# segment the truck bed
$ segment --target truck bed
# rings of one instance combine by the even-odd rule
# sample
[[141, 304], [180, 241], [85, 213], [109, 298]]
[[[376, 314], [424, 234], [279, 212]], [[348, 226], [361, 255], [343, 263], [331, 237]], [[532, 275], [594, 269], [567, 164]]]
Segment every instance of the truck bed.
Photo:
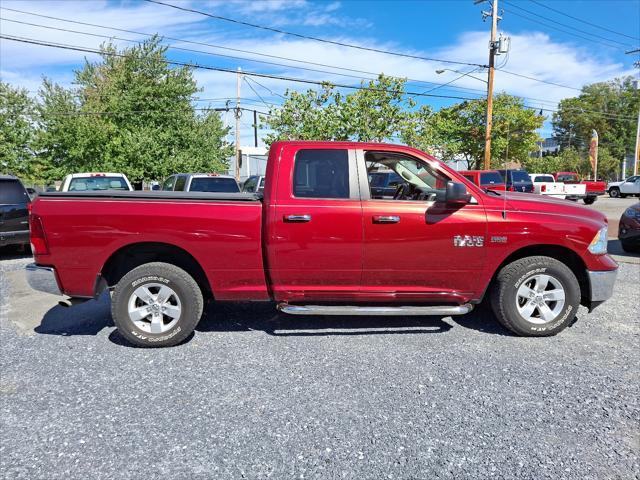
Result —
[[143, 247], [150, 244], [162, 244], [177, 247], [195, 259], [202, 267], [217, 300], [265, 300], [269, 298], [265, 280], [262, 252], [262, 203], [256, 194], [238, 193], [155, 192], [105, 191], [101, 192], [86, 192], [44, 193], [33, 203], [32, 214], [41, 218], [47, 237], [49, 254], [36, 256], [36, 263], [43, 265], [55, 265], [63, 292], [70, 296], [93, 297], [97, 271], [102, 273], [113, 254], [126, 255], [127, 249]]

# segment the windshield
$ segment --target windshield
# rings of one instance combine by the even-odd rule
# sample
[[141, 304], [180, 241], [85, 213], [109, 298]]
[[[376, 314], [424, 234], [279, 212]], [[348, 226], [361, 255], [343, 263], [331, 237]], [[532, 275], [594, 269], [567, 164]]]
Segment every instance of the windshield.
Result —
[[553, 177], [552, 176], [548, 176], [544, 175], [546, 176], [537, 176], [533, 181], [537, 183], [545, 182], [549, 182], [553, 183], [554, 181]]
[[531, 182], [531, 180], [528, 174], [524, 171], [512, 171], [511, 174], [512, 182], [515, 183], [527, 183]]
[[27, 193], [18, 180], [0, 180], [0, 204], [16, 204], [27, 203], [29, 200]]
[[487, 173], [482, 173], [480, 177], [480, 181], [481, 185], [487, 185], [500, 184], [504, 183], [502, 178], [498, 172], [485, 172]]
[[189, 190], [193, 192], [214, 192], [233, 193], [237, 193], [240, 191], [237, 183], [234, 178], [207, 177], [201, 177], [199, 178], [193, 178]]
[[578, 182], [579, 180], [577, 176], [578, 175], [570, 174], [566, 174], [564, 175], [558, 175], [557, 180], [559, 182]]
[[123, 177], [108, 177], [98, 177], [76, 178], [72, 179], [69, 185], [68, 191], [91, 191], [114, 190], [124, 190], [128, 192], [129, 188]]

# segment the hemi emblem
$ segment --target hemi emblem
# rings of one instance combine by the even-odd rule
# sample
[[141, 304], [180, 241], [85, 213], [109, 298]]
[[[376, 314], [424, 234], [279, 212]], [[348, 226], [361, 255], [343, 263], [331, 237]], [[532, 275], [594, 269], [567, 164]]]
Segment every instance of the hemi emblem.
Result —
[[453, 237], [453, 242], [455, 247], [484, 247], [484, 236], [471, 236], [467, 235], [461, 236], [457, 235]]

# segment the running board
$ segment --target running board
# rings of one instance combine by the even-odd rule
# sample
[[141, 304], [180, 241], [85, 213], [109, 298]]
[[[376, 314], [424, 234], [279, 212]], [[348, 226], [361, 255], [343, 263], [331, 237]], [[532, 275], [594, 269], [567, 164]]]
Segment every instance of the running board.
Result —
[[365, 316], [410, 315], [435, 316], [463, 315], [470, 312], [475, 307], [471, 304], [466, 304], [458, 306], [400, 306], [396, 307], [388, 306], [342, 306], [320, 305], [293, 305], [282, 303], [276, 308], [285, 313], [295, 315], [339, 315], [350, 316], [354, 315]]

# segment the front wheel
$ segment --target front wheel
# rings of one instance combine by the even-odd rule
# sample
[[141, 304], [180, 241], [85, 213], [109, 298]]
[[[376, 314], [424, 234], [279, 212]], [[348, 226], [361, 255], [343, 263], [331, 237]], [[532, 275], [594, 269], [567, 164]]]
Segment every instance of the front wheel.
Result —
[[597, 197], [593, 196], [591, 197], [586, 197], [583, 199], [584, 203], [584, 204], [589, 205], [593, 204], [596, 201]]
[[617, 188], [611, 188], [609, 191], [609, 196], [612, 198], [619, 198], [620, 196], [620, 192], [619, 188], [615, 187]]
[[167, 263], [155, 262], [142, 265], [130, 271], [119, 281], [113, 294], [111, 308], [113, 318], [120, 334], [134, 345], [145, 347], [159, 347], [172, 346], [181, 342], [192, 333], [201, 317], [203, 310], [203, 297], [199, 286], [189, 274], [180, 268]]
[[576, 314], [580, 301], [580, 287], [575, 275], [565, 264], [551, 257], [535, 256], [517, 260], [507, 265], [499, 272], [491, 293], [491, 304], [498, 321], [506, 328], [519, 335], [526, 336], [548, 336], [555, 335], [571, 324]]

